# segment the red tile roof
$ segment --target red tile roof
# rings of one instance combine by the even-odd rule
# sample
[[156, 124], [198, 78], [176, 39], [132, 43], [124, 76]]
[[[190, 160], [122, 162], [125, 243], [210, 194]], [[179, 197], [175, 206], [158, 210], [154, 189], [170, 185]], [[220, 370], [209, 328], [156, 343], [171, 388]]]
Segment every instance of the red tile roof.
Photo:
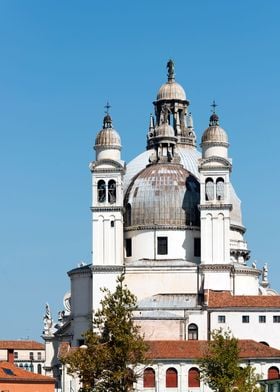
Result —
[[24, 350], [44, 350], [45, 348], [44, 344], [35, 341], [29, 340], [0, 340], [0, 349], [5, 349]]
[[[147, 341], [149, 349], [148, 352], [148, 358], [153, 359], [185, 359], [194, 360], [202, 358], [206, 351], [209, 343], [208, 341], [201, 341], [197, 340], [187, 341], [176, 341]], [[280, 362], [280, 350], [278, 350], [252, 340], [239, 340], [240, 358], [260, 358], [278, 358]]]
[[[154, 360], [159, 359], [164, 360], [168, 359], [170, 360], [175, 359], [196, 360], [202, 358], [205, 353], [206, 353], [209, 341], [197, 340], [160, 340], [156, 341], [146, 341], [148, 348], [147, 357]], [[240, 359], [252, 359], [273, 358], [277, 358], [280, 362], [280, 350], [270, 347], [252, 340], [239, 340], [238, 343], [240, 351]], [[59, 355], [61, 357], [72, 351], [77, 349], [77, 347], [70, 347], [69, 343], [65, 342], [60, 344]]]
[[[51, 377], [33, 373], [22, 369], [16, 366], [9, 362], [4, 361], [0, 361], [0, 382], [7, 381], [22, 381], [26, 382], [27, 381], [31, 383], [55, 383], [55, 380]], [[8, 373], [13, 373], [11, 374], [6, 374]]]
[[[245, 308], [243, 307], [250, 308], [280, 308], [280, 295], [271, 296], [259, 295], [254, 296], [248, 295], [232, 295], [232, 293], [228, 291], [217, 291], [209, 290], [208, 295], [208, 307], [211, 308]], [[207, 292], [206, 295], [207, 298]]]

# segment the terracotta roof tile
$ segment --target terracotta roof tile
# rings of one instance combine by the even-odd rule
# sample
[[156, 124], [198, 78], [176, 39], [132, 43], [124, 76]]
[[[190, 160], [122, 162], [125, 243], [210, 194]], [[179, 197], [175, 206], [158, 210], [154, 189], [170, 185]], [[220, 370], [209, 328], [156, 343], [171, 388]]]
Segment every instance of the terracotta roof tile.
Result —
[[[172, 341], [146, 341], [149, 347], [148, 354], [148, 358], [153, 359], [186, 359], [193, 360], [202, 358], [207, 349], [209, 342], [196, 340], [188, 341]], [[280, 350], [278, 350], [252, 340], [239, 340], [240, 358], [279, 358], [280, 361]]]
[[0, 349], [6, 349], [25, 350], [44, 350], [45, 348], [44, 344], [35, 341], [29, 340], [0, 340]]
[[254, 296], [248, 295], [233, 295], [228, 291], [217, 291], [209, 290], [208, 297], [208, 307], [211, 308], [237, 308], [235, 307], [242, 308], [244, 307], [249, 308], [280, 308], [280, 295], [270, 296], [258, 295]]
[[43, 375], [37, 374], [24, 370], [21, 368], [16, 366], [9, 362], [4, 361], [0, 361], [0, 381], [25, 381], [37, 383], [39, 382], [44, 383], [55, 383], [55, 380], [51, 377], [50, 377]]

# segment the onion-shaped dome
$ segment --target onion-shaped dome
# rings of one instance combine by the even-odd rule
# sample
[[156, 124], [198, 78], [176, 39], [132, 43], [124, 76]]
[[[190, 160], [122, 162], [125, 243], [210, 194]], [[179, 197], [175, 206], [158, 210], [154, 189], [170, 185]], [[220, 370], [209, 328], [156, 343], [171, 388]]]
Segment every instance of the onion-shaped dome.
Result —
[[171, 80], [161, 86], [157, 94], [157, 100], [179, 100], [186, 101], [186, 94], [182, 86], [178, 83], [173, 80]]
[[103, 128], [97, 135], [95, 141], [95, 148], [102, 147], [121, 149], [121, 140], [119, 135], [117, 131], [113, 128], [112, 121], [112, 120], [109, 114], [108, 114], [104, 117], [103, 124]]
[[172, 163], [162, 164], [157, 163], [149, 165], [134, 178], [127, 190], [125, 197], [125, 207], [126, 211], [125, 218], [125, 226], [144, 227], [151, 226], [174, 227], [185, 227], [189, 225], [199, 226], [200, 217], [198, 207], [200, 196], [200, 189], [198, 181], [181, 165]]
[[219, 118], [217, 114], [213, 113], [210, 117], [209, 127], [206, 129], [202, 136], [202, 143], [223, 143], [228, 144], [228, 138], [227, 134], [224, 129], [219, 126]]

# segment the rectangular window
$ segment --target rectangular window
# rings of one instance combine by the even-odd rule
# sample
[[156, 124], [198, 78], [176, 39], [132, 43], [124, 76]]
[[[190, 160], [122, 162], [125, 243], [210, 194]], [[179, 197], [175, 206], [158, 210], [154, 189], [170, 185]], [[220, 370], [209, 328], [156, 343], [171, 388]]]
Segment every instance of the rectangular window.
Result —
[[262, 315], [260, 316], [259, 317], [259, 323], [266, 323], [266, 316]]
[[125, 240], [126, 252], [126, 257], [131, 257], [132, 255], [132, 240], [133, 239], [129, 238]]
[[29, 353], [29, 358], [30, 360], [34, 360], [34, 353], [32, 352]]
[[200, 257], [201, 255], [201, 239], [199, 238], [194, 238], [194, 256], [196, 257]]
[[226, 317], [222, 315], [218, 315], [218, 323], [225, 323], [226, 319]]
[[273, 318], [273, 323], [280, 323], [280, 316], [278, 315], [274, 315]]
[[249, 316], [247, 315], [243, 315], [242, 318], [242, 323], [249, 323]]
[[14, 359], [18, 359], [18, 352], [15, 351], [14, 354]]
[[166, 237], [157, 237], [157, 254], [160, 255], [167, 255], [168, 253], [168, 238]]
[[38, 352], [37, 354], [37, 358], [38, 360], [42, 360], [42, 356], [41, 352]]

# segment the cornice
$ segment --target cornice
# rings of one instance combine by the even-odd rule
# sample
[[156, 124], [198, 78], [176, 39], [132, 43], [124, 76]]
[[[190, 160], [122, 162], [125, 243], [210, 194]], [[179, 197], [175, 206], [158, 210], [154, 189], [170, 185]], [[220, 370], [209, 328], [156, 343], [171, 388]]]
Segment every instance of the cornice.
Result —
[[181, 231], [190, 230], [200, 231], [200, 227], [198, 226], [193, 226], [187, 225], [181, 226], [161, 225], [138, 225], [136, 226], [130, 226], [124, 227], [124, 230], [125, 232], [147, 230], [160, 231], [160, 230]]
[[201, 272], [208, 271], [232, 271], [233, 269], [233, 265], [231, 264], [201, 264], [199, 265], [199, 269]]
[[[120, 162], [110, 159], [101, 159], [99, 160], [90, 162], [89, 167], [92, 173], [93, 172], [118, 172], [125, 173], [126, 169], [126, 165], [124, 163], [124, 167]], [[103, 169], [101, 168], [98, 167], [102, 165], [107, 165], [109, 164], [116, 168], [107, 169], [109, 168], [105, 168]]]
[[106, 206], [102, 207], [90, 207], [91, 211], [94, 212], [110, 212], [117, 211], [123, 213], [124, 211], [124, 207], [120, 206]]
[[110, 273], [114, 272], [121, 273], [124, 271], [124, 266], [108, 265], [93, 265], [91, 268], [92, 274], [105, 273]]
[[231, 211], [233, 207], [232, 204], [221, 204], [223, 203], [216, 204], [210, 203], [212, 204], [208, 204], [198, 205], [198, 207], [200, 211], [205, 210], [227, 210]]
[[204, 141], [200, 144], [201, 148], [203, 146], [218, 146], [229, 147], [229, 143], [228, 142], [216, 141]]
[[107, 168], [105, 169], [99, 168], [98, 167], [93, 169], [90, 168], [91, 172], [94, 173], [116, 173], [125, 174], [125, 169], [121, 169]]

